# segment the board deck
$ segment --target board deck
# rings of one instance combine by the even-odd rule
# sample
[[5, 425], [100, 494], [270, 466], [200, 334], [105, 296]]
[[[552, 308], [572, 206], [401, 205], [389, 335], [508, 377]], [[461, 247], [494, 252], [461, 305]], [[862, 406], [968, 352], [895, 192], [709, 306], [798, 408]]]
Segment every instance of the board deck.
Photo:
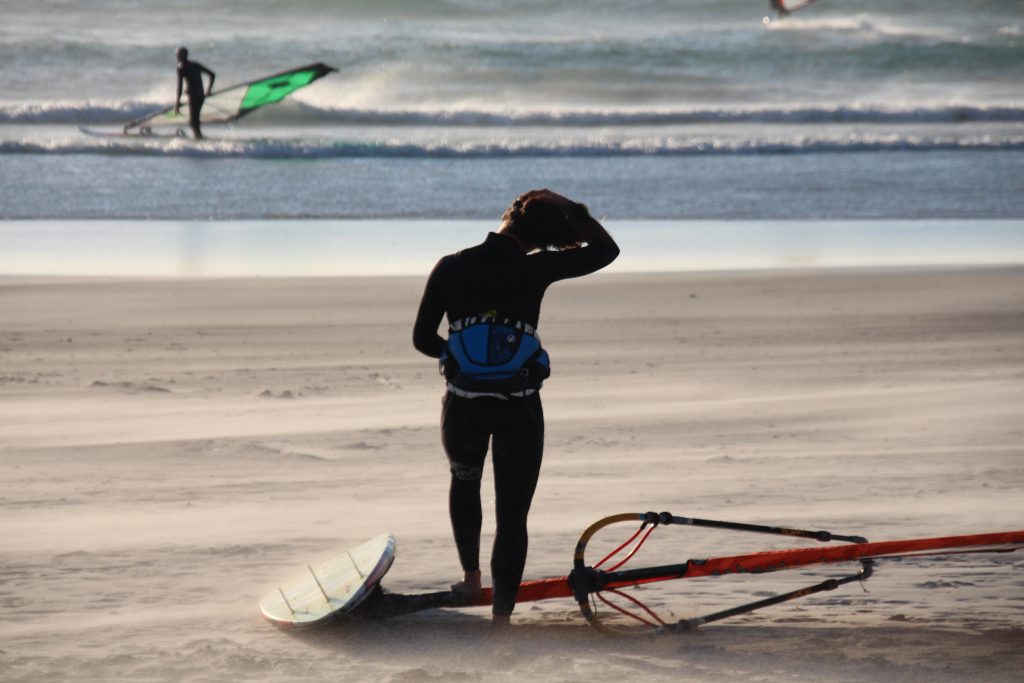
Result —
[[[171, 133], [153, 133], [141, 134], [137, 132], [129, 133], [119, 129], [115, 130], [101, 130], [80, 126], [78, 126], [79, 131], [87, 135], [94, 137], [130, 139], [159, 139], [164, 140], [187, 139], [191, 139], [191, 135], [186, 132], [187, 126], [177, 129], [173, 129], [177, 132]], [[180, 135], [177, 131], [181, 131]]]
[[359, 606], [374, 590], [393, 563], [396, 551], [396, 540], [390, 533], [386, 532], [373, 539], [318, 565], [307, 565], [306, 569], [266, 594], [260, 602], [261, 614], [279, 628], [290, 628], [316, 625], [344, 614]]

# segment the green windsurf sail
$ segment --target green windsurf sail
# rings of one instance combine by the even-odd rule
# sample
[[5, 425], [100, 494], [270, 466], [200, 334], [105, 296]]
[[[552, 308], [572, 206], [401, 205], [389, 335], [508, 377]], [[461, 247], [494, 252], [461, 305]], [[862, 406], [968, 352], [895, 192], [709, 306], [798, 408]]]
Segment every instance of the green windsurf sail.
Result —
[[[232, 122], [262, 107], [279, 102], [287, 96], [336, 70], [322, 63], [317, 63], [282, 72], [218, 90], [206, 96], [200, 115], [201, 123], [227, 123]], [[186, 128], [189, 120], [187, 98], [183, 96], [179, 112], [175, 113], [173, 105], [124, 125], [124, 132], [128, 134], [154, 134], [160, 129], [168, 133], [175, 129]]]

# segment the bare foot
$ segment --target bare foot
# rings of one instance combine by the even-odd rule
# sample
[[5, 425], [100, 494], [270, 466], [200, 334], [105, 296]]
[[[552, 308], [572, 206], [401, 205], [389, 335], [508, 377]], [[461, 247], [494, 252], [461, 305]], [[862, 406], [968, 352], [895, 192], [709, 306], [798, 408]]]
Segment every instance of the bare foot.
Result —
[[451, 585], [452, 592], [465, 599], [469, 600], [473, 600], [479, 597], [482, 590], [480, 570], [465, 572], [463, 580]]

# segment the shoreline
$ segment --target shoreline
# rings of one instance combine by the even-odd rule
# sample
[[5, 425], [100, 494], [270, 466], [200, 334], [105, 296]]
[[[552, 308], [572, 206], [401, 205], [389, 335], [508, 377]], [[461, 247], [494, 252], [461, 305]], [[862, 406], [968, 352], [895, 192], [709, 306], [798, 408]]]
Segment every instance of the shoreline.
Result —
[[[719, 279], [738, 277], [773, 277], [826, 275], [831, 274], [859, 274], [875, 272], [882, 274], [913, 273], [952, 273], [977, 271], [986, 272], [1024, 269], [1024, 263], [1008, 261], [1004, 263], [960, 263], [893, 265], [855, 265], [768, 267], [706, 269], [650, 270], [602, 272], [599, 277], [629, 279], [688, 277]], [[187, 283], [303, 281], [312, 283], [318, 281], [352, 281], [362, 283], [402, 281], [426, 281], [428, 270], [421, 274], [309, 275], [123, 275], [36, 274], [28, 273], [22, 274], [0, 273], [0, 286], [13, 285], [87, 283]]]
[[[370, 220], [124, 221], [0, 221], [0, 241], [6, 245], [0, 256], [0, 274], [25, 275], [152, 277], [309, 277], [426, 275], [440, 256], [479, 242], [498, 225], [487, 220]], [[1024, 263], [1024, 220], [954, 220], [940, 221], [910, 220], [787, 221], [771, 220], [604, 220], [622, 250], [622, 256], [608, 268], [609, 273], [694, 272], [880, 267], [935, 267], [1006, 266]]]

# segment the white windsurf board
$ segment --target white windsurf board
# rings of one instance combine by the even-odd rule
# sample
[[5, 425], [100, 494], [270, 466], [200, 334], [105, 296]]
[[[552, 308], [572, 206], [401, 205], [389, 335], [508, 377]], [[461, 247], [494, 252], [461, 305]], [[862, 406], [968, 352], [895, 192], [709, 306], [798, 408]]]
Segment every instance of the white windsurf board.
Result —
[[363, 602], [373, 591], [393, 563], [396, 551], [396, 540], [390, 533], [385, 532], [372, 540], [319, 564], [309, 565], [263, 597], [260, 602], [261, 614], [279, 628], [289, 628], [315, 625], [349, 612]]

